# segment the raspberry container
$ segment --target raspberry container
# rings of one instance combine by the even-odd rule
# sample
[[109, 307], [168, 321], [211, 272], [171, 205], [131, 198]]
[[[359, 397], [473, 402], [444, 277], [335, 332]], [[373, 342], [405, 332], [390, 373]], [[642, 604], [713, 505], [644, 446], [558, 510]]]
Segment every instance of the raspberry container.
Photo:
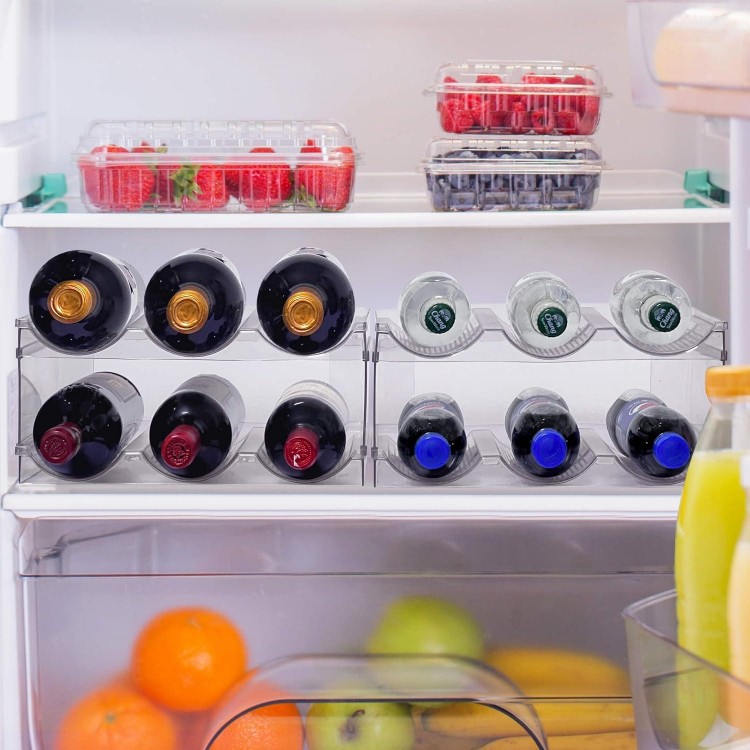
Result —
[[72, 156], [80, 171], [82, 201], [87, 210], [97, 212], [195, 212], [340, 211], [347, 209], [352, 199], [356, 166], [360, 159], [354, 139], [340, 123], [321, 121], [97, 121], [90, 125]]
[[436, 107], [441, 126], [448, 133], [473, 133], [587, 136], [593, 134], [599, 125], [602, 98], [608, 96], [599, 73], [593, 66], [581, 66], [566, 62], [530, 62], [468, 61], [460, 64], [449, 63], [438, 68], [434, 84], [424, 93], [437, 95]]
[[437, 138], [429, 142], [423, 166], [426, 176], [428, 194], [434, 209], [440, 211], [564, 210], [592, 208], [597, 200], [603, 164], [599, 147], [591, 139], [553, 138], [475, 138], [465, 136], [458, 138]]

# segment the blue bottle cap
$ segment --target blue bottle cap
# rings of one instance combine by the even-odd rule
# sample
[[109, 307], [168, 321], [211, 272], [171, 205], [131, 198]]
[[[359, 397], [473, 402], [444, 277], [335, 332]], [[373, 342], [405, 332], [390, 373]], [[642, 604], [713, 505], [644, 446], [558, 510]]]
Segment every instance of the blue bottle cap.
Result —
[[691, 449], [689, 443], [679, 434], [672, 432], [664, 432], [658, 436], [654, 442], [653, 451], [654, 457], [658, 464], [667, 469], [671, 470], [682, 469], [689, 463], [691, 456]]
[[552, 469], [557, 468], [563, 464], [567, 457], [568, 453], [568, 447], [565, 439], [561, 433], [554, 429], [548, 428], [544, 428], [535, 434], [531, 442], [531, 454], [535, 461], [544, 469]]
[[451, 455], [451, 448], [449, 442], [443, 435], [433, 432], [426, 432], [417, 439], [415, 446], [415, 457], [417, 461], [424, 469], [433, 470], [439, 469], [444, 467], [448, 461]]

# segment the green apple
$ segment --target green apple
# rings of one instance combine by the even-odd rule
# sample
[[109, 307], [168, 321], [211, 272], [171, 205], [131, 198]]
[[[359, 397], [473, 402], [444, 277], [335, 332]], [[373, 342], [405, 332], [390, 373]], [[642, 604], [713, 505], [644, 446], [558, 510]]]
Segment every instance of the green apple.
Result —
[[415, 740], [414, 727], [409, 707], [401, 703], [360, 702], [362, 703], [315, 703], [310, 707], [305, 724], [305, 734], [309, 750], [408, 750], [412, 750]]
[[368, 642], [367, 651], [372, 654], [404, 654], [451, 655], [481, 660], [485, 651], [483, 633], [478, 623], [468, 612], [453, 603], [436, 597], [411, 596], [396, 600], [386, 610]]

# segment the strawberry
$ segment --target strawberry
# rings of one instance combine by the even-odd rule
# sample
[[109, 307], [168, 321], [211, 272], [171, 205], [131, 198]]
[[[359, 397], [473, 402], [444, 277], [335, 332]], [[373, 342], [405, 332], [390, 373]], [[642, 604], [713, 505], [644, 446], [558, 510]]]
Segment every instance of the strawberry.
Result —
[[146, 141], [142, 141], [140, 146], [135, 147], [130, 151], [133, 153], [156, 153], [156, 149], [149, 145]]
[[[300, 163], [296, 170], [297, 200], [302, 203], [325, 210], [339, 211], [347, 207], [350, 199], [355, 169], [355, 158], [352, 150], [348, 145], [332, 150], [331, 154], [342, 154], [341, 160], [332, 162]], [[302, 147], [301, 153], [322, 153], [322, 151], [312, 140], [308, 140], [306, 146]]]
[[[263, 162], [255, 164], [247, 163], [225, 166], [225, 180], [228, 193], [241, 201], [249, 208], [255, 211], [264, 211], [281, 204], [292, 196], [293, 191], [292, 174], [290, 166], [282, 162]], [[251, 149], [250, 153], [274, 153], [273, 148], [263, 147]]]
[[168, 179], [171, 185], [160, 185], [160, 195], [163, 195], [162, 190], [166, 186], [167, 194], [171, 193], [174, 205], [190, 211], [208, 211], [223, 208], [228, 201], [223, 168], [210, 164], [201, 164], [193, 165], [189, 164], [171, 168]]
[[[80, 163], [82, 187], [91, 205], [97, 208], [107, 210], [109, 206], [107, 171], [113, 168], [100, 164], [98, 158], [93, 165], [82, 159]], [[107, 153], [129, 153], [126, 148], [110, 144], [93, 148], [90, 154]]]

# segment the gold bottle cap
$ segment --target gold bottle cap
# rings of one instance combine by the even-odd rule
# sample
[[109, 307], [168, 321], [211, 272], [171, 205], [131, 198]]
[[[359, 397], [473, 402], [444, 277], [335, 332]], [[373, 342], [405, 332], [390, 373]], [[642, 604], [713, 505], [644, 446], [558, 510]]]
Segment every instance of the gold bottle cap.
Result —
[[185, 287], [173, 295], [168, 304], [166, 314], [169, 325], [178, 332], [187, 334], [199, 331], [205, 324], [208, 318], [210, 310], [210, 304], [206, 293], [202, 290], [195, 287]]
[[56, 284], [49, 294], [47, 302], [48, 309], [53, 318], [59, 322], [71, 324], [79, 322], [88, 316], [94, 308], [96, 303], [96, 295], [94, 289], [84, 281], [78, 280], [68, 280]]
[[313, 334], [321, 327], [324, 317], [324, 306], [319, 294], [311, 289], [301, 289], [292, 293], [285, 302], [282, 313], [284, 324], [290, 332], [300, 336], [308, 336]]

